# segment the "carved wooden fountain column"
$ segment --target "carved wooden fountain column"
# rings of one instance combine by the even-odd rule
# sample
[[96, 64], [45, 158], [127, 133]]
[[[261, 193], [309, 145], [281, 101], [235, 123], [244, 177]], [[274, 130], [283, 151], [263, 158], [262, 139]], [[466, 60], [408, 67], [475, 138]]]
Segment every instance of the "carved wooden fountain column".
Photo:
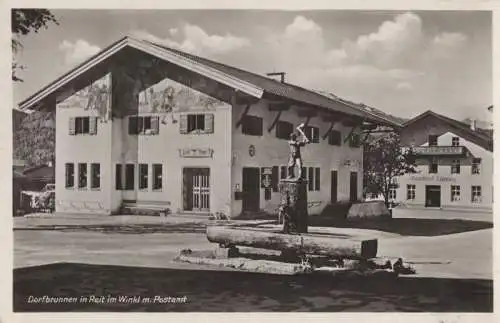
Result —
[[307, 180], [295, 179], [282, 179], [279, 184], [279, 189], [281, 196], [281, 206], [283, 210], [284, 219], [283, 232], [286, 233], [307, 233], [308, 229], [307, 194]]

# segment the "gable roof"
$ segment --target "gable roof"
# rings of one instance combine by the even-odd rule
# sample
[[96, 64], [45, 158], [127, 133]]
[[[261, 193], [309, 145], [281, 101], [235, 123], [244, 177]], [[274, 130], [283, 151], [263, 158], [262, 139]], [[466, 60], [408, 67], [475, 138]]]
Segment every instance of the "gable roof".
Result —
[[[153, 45], [201, 63], [212, 67], [231, 75], [257, 85], [262, 88], [268, 93], [304, 103], [322, 107], [337, 112], [358, 116], [364, 118], [393, 127], [397, 128], [401, 127], [401, 123], [384, 115], [381, 111], [370, 107], [373, 111], [368, 110], [365, 105], [360, 105], [350, 101], [341, 98], [330, 93], [322, 92], [311, 90], [289, 83], [281, 82], [271, 78], [207, 59], [159, 44], [153, 42], [145, 41]], [[375, 111], [379, 111], [378, 115]]]
[[427, 111], [408, 121], [403, 124], [403, 129], [414, 123], [427, 117], [432, 117], [437, 119], [445, 123], [453, 129], [458, 130], [463, 137], [477, 144], [483, 148], [493, 152], [493, 131], [488, 130], [479, 128], [472, 130], [470, 127], [470, 125], [442, 115], [434, 112], [430, 110]]
[[158, 44], [144, 40], [137, 39], [127, 36], [109, 46], [43, 88], [19, 104], [20, 109], [28, 109], [33, 107], [63, 86], [127, 46], [134, 48], [212, 79], [259, 99], [263, 97], [265, 93], [286, 98], [298, 102], [326, 109], [331, 111], [359, 117], [369, 121], [395, 128], [400, 128], [402, 124], [384, 116], [372, 112], [355, 103], [332, 96], [329, 96], [288, 83], [282, 83], [270, 78], [190, 54]]

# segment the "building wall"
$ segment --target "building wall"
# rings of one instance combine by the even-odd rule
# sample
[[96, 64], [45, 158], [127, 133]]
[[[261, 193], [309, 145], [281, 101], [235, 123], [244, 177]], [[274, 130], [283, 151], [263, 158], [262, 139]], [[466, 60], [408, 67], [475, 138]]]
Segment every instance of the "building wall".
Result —
[[[438, 170], [437, 174], [429, 174], [428, 159], [417, 159], [418, 174], [408, 174], [397, 179], [400, 185], [397, 191], [397, 201], [410, 206], [425, 206], [425, 185], [441, 185], [441, 204], [443, 208], [491, 208], [493, 201], [493, 153], [481, 147], [462, 138], [459, 138], [459, 146], [465, 146], [472, 155], [461, 158], [460, 174], [451, 174], [451, 161], [456, 158], [450, 157], [442, 157], [439, 159]], [[438, 137], [438, 146], [451, 146], [452, 137], [458, 137], [458, 135], [449, 131]], [[482, 203], [472, 203], [471, 198], [471, 186], [476, 185], [481, 186], [482, 196]], [[451, 201], [451, 185], [460, 185], [460, 201]], [[472, 174], [472, 158], [481, 158], [481, 163], [480, 174]], [[416, 186], [416, 193], [415, 200], [407, 200], [407, 184], [411, 184]], [[421, 146], [428, 146], [427, 140]]]
[[[308, 191], [308, 199], [310, 203], [309, 214], [318, 214], [330, 202], [331, 194], [331, 179], [330, 170], [338, 170], [338, 201], [349, 201], [349, 195], [350, 171], [358, 172], [358, 199], [362, 198], [362, 148], [351, 148], [343, 140], [352, 129], [344, 126], [339, 123], [335, 124], [334, 130], [340, 130], [342, 134], [342, 146], [333, 146], [328, 144], [328, 138], [321, 139], [331, 124], [321, 120], [320, 117], [312, 117], [308, 125], [319, 127], [320, 143], [312, 143], [302, 148], [302, 156], [304, 163], [304, 167], [320, 167], [320, 191]], [[268, 128], [272, 125], [277, 112], [268, 110], [268, 102], [261, 100], [249, 108], [248, 115], [257, 116], [263, 118], [263, 136], [255, 136], [242, 134], [242, 127], [235, 128], [237, 123], [244, 111], [244, 106], [234, 106], [232, 117], [232, 158], [231, 183], [233, 194], [237, 186], [242, 188], [242, 167], [259, 167], [286, 166], [289, 158], [289, 151], [288, 140], [276, 138], [276, 127], [269, 133]], [[260, 188], [260, 209], [269, 212], [275, 212], [279, 205], [280, 197], [279, 192], [271, 192], [271, 200], [265, 201], [265, 190]], [[291, 122], [296, 127], [306, 119], [297, 115], [297, 107], [293, 107], [288, 111], [283, 111], [279, 120]], [[242, 212], [242, 200], [233, 200], [231, 216], [236, 216]], [[350, 166], [343, 165], [346, 159], [358, 161]], [[255, 146], [255, 155], [250, 157], [249, 150], [250, 145]]]
[[[111, 163], [112, 135], [112, 122], [101, 117], [97, 123], [97, 135], [84, 134], [78, 135], [69, 135], [69, 128], [70, 118], [88, 116], [97, 118], [100, 114], [99, 110], [88, 105], [92, 89], [97, 85], [109, 88], [110, 78], [108, 75], [76, 93], [56, 106], [56, 176], [56, 212], [73, 213], [84, 213], [109, 214], [113, 207], [111, 199], [112, 177]], [[90, 189], [90, 163], [100, 163], [100, 180], [101, 184], [99, 189]], [[65, 163], [75, 163], [75, 184], [73, 188], [65, 188]], [[78, 163], [87, 163], [87, 188], [78, 189]], [[108, 107], [110, 96], [105, 94], [101, 103]]]

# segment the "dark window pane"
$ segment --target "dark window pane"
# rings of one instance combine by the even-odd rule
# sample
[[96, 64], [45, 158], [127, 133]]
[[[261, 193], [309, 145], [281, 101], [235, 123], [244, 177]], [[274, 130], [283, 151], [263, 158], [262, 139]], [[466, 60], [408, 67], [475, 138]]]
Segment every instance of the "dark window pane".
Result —
[[73, 188], [74, 186], [74, 164], [72, 163], [66, 163], [65, 167], [66, 179], [66, 188]]
[[156, 190], [161, 190], [162, 188], [162, 176], [163, 178], [162, 171], [162, 164], [153, 164], [153, 181], [154, 179], [153, 185], [153, 189]]
[[148, 165], [146, 164], [139, 164], [139, 189], [147, 189], [148, 187]]
[[100, 188], [100, 164], [96, 163], [92, 163], [91, 166], [91, 188], [95, 189]]
[[135, 186], [135, 168], [134, 164], [128, 164], [126, 165], [125, 174], [125, 189], [128, 190], [134, 190]]
[[85, 163], [79, 163], [78, 165], [78, 169], [79, 175], [78, 173], [79, 180], [78, 187], [81, 188], [86, 188], [87, 186], [87, 164]]
[[122, 165], [120, 164], [116, 164], [115, 171], [115, 189], [117, 190], [121, 190], [123, 189], [122, 178]]

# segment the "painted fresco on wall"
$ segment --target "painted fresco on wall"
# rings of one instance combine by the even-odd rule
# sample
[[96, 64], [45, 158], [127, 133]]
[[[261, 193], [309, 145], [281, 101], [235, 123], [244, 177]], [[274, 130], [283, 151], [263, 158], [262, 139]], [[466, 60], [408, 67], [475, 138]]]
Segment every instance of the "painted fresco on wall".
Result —
[[107, 75], [95, 81], [86, 87], [75, 93], [60, 104], [61, 107], [68, 108], [82, 108], [85, 110], [95, 111], [102, 121], [110, 120], [111, 114], [111, 106], [110, 102], [111, 94], [111, 74], [107, 74]]
[[193, 108], [203, 108], [207, 110], [212, 110], [223, 102], [170, 79], [167, 78], [143, 91], [139, 95], [139, 111], [149, 113], [167, 113], [184, 111], [188, 111]]

